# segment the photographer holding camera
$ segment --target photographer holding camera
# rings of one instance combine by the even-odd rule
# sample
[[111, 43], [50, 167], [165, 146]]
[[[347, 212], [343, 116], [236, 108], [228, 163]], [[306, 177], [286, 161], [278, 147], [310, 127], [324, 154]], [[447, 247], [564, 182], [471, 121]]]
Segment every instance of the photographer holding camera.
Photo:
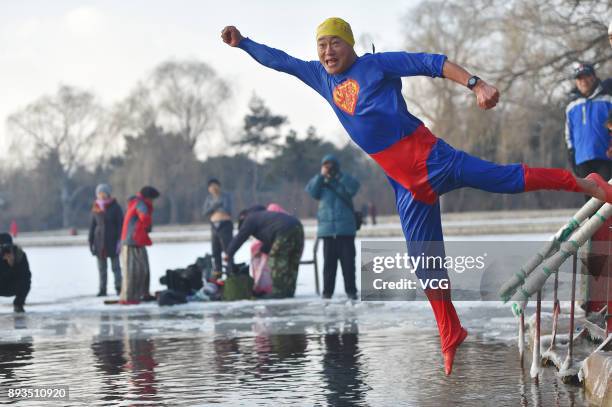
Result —
[[21, 313], [25, 312], [24, 307], [26, 297], [30, 291], [31, 281], [31, 274], [26, 254], [19, 246], [13, 244], [12, 236], [7, 233], [0, 233], [0, 296], [15, 296], [14, 303], [14, 312]]
[[345, 292], [350, 299], [357, 299], [355, 255], [355, 235], [358, 228], [356, 214], [354, 210], [352, 199], [359, 190], [360, 184], [354, 177], [340, 170], [340, 165], [338, 159], [330, 153], [321, 160], [321, 172], [313, 177], [306, 186], [306, 192], [313, 198], [319, 201], [317, 216], [318, 223], [317, 236], [323, 240], [324, 267], [323, 272], [323, 298], [329, 299], [333, 295], [335, 288], [337, 265], [340, 262], [344, 279]]

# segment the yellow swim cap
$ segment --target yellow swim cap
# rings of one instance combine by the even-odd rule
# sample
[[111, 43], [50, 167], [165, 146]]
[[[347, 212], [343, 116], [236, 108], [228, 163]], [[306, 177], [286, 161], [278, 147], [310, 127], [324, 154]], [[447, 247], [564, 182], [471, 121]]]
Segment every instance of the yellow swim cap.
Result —
[[324, 36], [335, 36], [339, 37], [349, 44], [349, 45], [354, 46], [355, 42], [352, 31], [350, 26], [347, 22], [340, 18], [332, 17], [327, 19], [317, 27], [316, 36], [317, 40]]

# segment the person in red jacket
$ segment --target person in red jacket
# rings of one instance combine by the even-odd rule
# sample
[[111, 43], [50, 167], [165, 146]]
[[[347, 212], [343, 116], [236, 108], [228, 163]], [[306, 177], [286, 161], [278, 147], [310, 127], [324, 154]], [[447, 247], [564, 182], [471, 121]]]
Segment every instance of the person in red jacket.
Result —
[[128, 206], [124, 219], [121, 237], [122, 245], [120, 258], [123, 275], [119, 304], [137, 304], [142, 300], [150, 300], [149, 286], [150, 278], [148, 257], [146, 247], [153, 244], [149, 236], [152, 228], [153, 200], [159, 197], [160, 193], [154, 188], [150, 186], [144, 186], [137, 195], [129, 199]]

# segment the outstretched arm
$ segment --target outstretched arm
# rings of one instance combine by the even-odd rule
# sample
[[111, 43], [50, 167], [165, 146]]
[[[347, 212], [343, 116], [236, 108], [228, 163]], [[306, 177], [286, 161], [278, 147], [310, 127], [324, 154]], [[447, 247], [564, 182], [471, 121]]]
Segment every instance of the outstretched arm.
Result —
[[233, 26], [227, 26], [222, 30], [221, 37], [224, 42], [233, 47], [239, 47], [245, 51], [261, 64], [270, 68], [293, 75], [320, 93], [321, 93], [322, 76], [320, 72], [322, 68], [318, 61], [304, 61], [289, 55], [283, 51], [260, 44], [248, 38], [243, 37], [238, 29]]
[[[495, 107], [499, 100], [499, 91], [494, 86], [490, 85], [480, 78], [472, 90], [476, 96], [478, 106], [483, 109], [487, 110]], [[472, 76], [469, 72], [462, 67], [450, 61], [446, 60], [443, 66], [443, 76], [463, 86], [467, 86], [468, 81]]]
[[[454, 63], [449, 61], [445, 55], [439, 54], [400, 52], [385, 52], [373, 54], [377, 62], [387, 77], [394, 78], [412, 76], [420, 76], [443, 77], [465, 86], [472, 75], [466, 70], [460, 66]], [[478, 106], [483, 109], [489, 109], [494, 107], [497, 103], [499, 99], [499, 91], [494, 87], [488, 84], [484, 80], [479, 80], [477, 84], [472, 90], [476, 95]]]

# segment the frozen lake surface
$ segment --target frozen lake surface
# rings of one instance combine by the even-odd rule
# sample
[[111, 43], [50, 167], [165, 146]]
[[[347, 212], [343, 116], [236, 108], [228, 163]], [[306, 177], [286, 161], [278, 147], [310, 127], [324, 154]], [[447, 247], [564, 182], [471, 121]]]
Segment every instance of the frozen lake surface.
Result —
[[[10, 298], [0, 298], [0, 404], [8, 403], [7, 390], [19, 386], [68, 385], [71, 399], [54, 405], [279, 405], [291, 403], [298, 405], [469, 406], [588, 406], [582, 388], [562, 384], [548, 368], [538, 386], [529, 377], [529, 359], [521, 369], [515, 338], [516, 323], [507, 306], [492, 302], [482, 303], [468, 302], [455, 304], [470, 335], [458, 352], [453, 376], [444, 376], [435, 322], [428, 304], [421, 302], [350, 302], [339, 292], [332, 301], [324, 301], [315, 296], [312, 267], [301, 267], [296, 298], [284, 300], [242, 301], [231, 303], [195, 303], [162, 308], [150, 303], [137, 306], [102, 305], [102, 300], [93, 296], [97, 290], [97, 273], [94, 260], [83, 246], [54, 248], [32, 248], [27, 251], [33, 271], [33, 286], [25, 315], [13, 315]], [[167, 268], [184, 267], [209, 249], [205, 243], [158, 244], [150, 249], [152, 290], [163, 289], [158, 280]], [[312, 246], [310, 241], [305, 250], [305, 257], [310, 257]], [[238, 254], [238, 260], [247, 255], [246, 247]], [[20, 405], [44, 405], [34, 401]], [[544, 236], [529, 236], [533, 241]]]

